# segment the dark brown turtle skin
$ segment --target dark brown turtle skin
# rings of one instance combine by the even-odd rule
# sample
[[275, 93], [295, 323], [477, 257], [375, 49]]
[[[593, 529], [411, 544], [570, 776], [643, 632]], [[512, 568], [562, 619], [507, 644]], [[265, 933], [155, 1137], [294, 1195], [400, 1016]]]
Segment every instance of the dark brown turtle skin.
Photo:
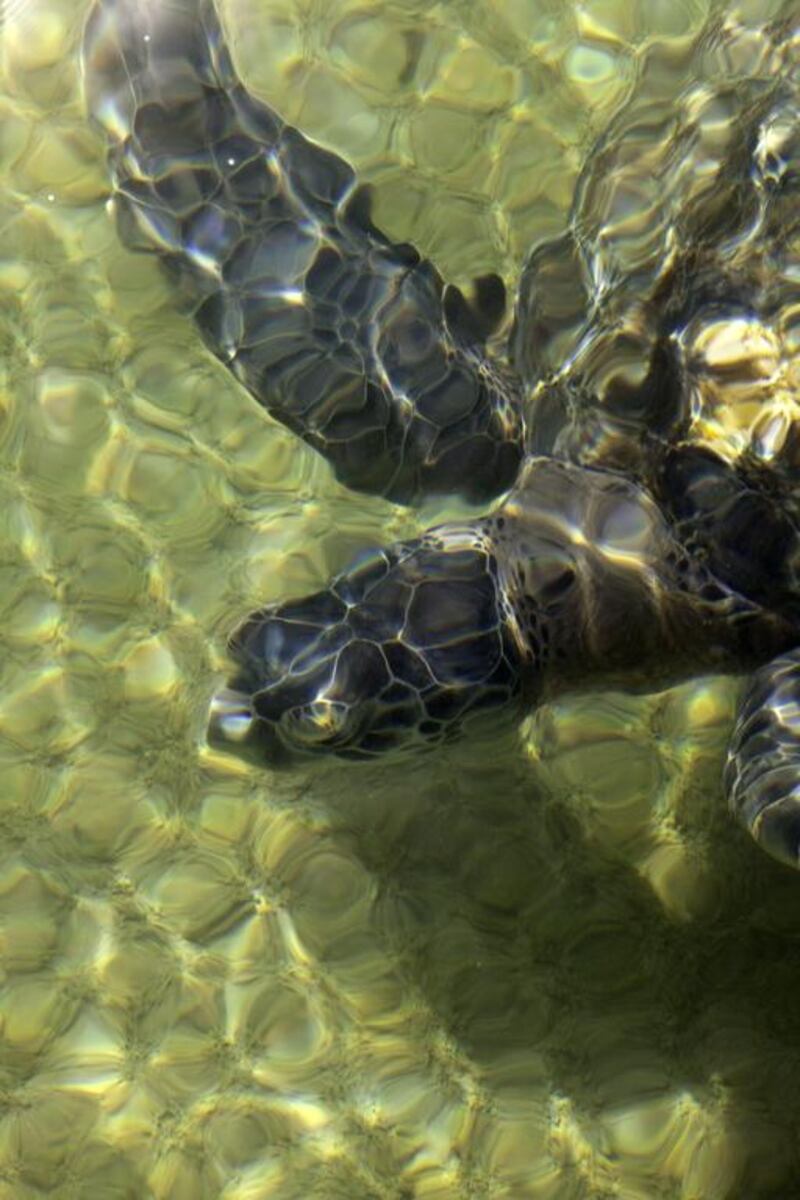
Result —
[[[351, 169], [248, 94], [237, 77], [211, 0], [97, 0], [86, 28], [84, 62], [89, 110], [108, 135], [118, 228], [127, 245], [159, 254], [209, 345], [266, 409], [320, 451], [349, 486], [409, 503], [430, 492], [458, 492], [475, 501], [513, 490], [485, 518], [431, 529], [416, 540], [374, 551], [315, 594], [255, 612], [230, 639], [234, 673], [212, 702], [208, 737], [212, 743], [275, 765], [322, 753], [360, 760], [440, 744], [479, 719], [577, 688], [619, 686], [648, 690], [707, 671], [755, 671], [732, 740], [724, 781], [732, 809], [766, 850], [800, 866], [800, 528], [796, 485], [800, 445], [788, 402], [796, 397], [800, 316], [800, 35], [792, 4], [761, 33], [760, 54], [736, 73], [723, 60], [730, 29], [711, 20], [685, 58], [686, 87], [667, 103], [659, 91], [663, 48], [652, 47], [632, 95], [588, 157], [565, 235], [533, 245], [523, 270], [503, 356], [485, 346], [503, 313], [503, 286], [487, 279], [472, 306], [411, 248], [392, 244], [374, 226]], [[731, 396], [749, 395], [764, 382], [764, 413], [731, 454], [702, 433]]]
[[109, 157], [118, 230], [126, 246], [159, 254], [208, 345], [267, 410], [321, 453], [346, 485], [408, 503], [428, 493], [461, 492], [469, 501], [485, 501], [513, 482], [522, 456], [521, 384], [509, 367], [488, 356], [483, 343], [497, 315], [496, 290], [487, 285], [477, 291], [487, 302], [470, 307], [411, 246], [391, 244], [370, 222], [366, 192], [357, 188], [354, 172], [341, 158], [313, 144], [245, 90], [235, 75], [212, 0], [101, 0], [90, 14], [83, 48], [89, 110], [111, 138]]

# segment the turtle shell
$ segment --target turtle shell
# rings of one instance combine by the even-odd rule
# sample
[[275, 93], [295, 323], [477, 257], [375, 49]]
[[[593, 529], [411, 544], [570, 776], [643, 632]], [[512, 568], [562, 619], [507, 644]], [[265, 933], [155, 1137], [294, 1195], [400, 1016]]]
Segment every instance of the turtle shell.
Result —
[[792, 34], [787, 4], [786, 19], [755, 31], [717, 19], [680, 55], [664, 44], [650, 46], [627, 102], [589, 154], [575, 190], [567, 231], [562, 237], [532, 247], [522, 273], [509, 350], [531, 393], [527, 422], [527, 451], [620, 470], [650, 484], [666, 447], [686, 443], [707, 448], [728, 463], [762, 466], [792, 485], [799, 465], [800, 329], [800, 75], [796, 31]]

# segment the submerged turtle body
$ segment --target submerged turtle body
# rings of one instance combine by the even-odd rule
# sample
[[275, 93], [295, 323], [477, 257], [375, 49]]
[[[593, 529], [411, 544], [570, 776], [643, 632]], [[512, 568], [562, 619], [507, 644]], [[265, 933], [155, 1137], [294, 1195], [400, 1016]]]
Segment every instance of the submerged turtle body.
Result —
[[[119, 229], [128, 246], [160, 253], [209, 345], [265, 407], [327, 457], [340, 478], [355, 488], [410, 502], [429, 492], [458, 491], [476, 501], [514, 489], [486, 518], [432, 529], [418, 539], [375, 551], [318, 593], [254, 613], [234, 635], [229, 646], [237, 671], [212, 703], [208, 737], [226, 747], [276, 764], [321, 751], [355, 759], [442, 742], [480, 715], [583, 687], [653, 687], [705, 671], [755, 671], [731, 744], [725, 783], [733, 810], [771, 854], [800, 866], [800, 527], [795, 488], [800, 449], [790, 413], [797, 385], [800, 213], [800, 32], [789, 10], [764, 33], [759, 62], [747, 78], [724, 83], [708, 64], [721, 43], [706, 29], [690, 59], [696, 82], [670, 110], [640, 86], [587, 160], [566, 235], [533, 247], [521, 278], [504, 357], [486, 345], [503, 312], [503, 285], [483, 279], [471, 304], [410, 247], [393, 245], [375, 228], [349, 165], [308, 141], [245, 91], [235, 74], [211, 0], [98, 0], [87, 25], [84, 58], [90, 111], [108, 133]], [[714, 425], [731, 394], [764, 401], [758, 424], [723, 454], [701, 434]], [[659, 80], [659, 48], [653, 47], [641, 74]]]

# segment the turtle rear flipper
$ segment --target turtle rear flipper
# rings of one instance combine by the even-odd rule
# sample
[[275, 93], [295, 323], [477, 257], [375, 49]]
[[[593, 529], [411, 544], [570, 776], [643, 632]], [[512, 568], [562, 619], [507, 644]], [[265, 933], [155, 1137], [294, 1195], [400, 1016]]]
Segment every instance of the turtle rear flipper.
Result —
[[772, 660], [754, 674], [742, 701], [730, 746], [724, 776], [725, 787], [730, 809], [765, 851], [777, 859], [795, 868], [800, 868], [800, 648]]

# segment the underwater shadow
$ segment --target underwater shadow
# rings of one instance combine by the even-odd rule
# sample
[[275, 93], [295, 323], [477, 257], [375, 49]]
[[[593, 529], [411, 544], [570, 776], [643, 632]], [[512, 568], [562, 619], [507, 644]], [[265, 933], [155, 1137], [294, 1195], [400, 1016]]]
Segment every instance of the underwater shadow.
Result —
[[705, 1196], [788, 1196], [798, 1176], [797, 1121], [800, 1092], [800, 875], [768, 859], [728, 818], [715, 765], [713, 776], [698, 781], [713, 853], [706, 865], [713, 902], [681, 919], [670, 913], [634, 861], [597, 843], [585, 821], [548, 790], [515, 731], [493, 741], [455, 747], [394, 770], [386, 765], [333, 773], [328, 803], [336, 821], [380, 883], [373, 920], [393, 960], [496, 1095], [533, 1093], [566, 1102], [591, 1154], [611, 1167], [621, 1153], [617, 1131], [630, 1113], [655, 1113], [637, 1150], [645, 1176], [654, 1177], [691, 1124], [698, 1153], [726, 1163]]

